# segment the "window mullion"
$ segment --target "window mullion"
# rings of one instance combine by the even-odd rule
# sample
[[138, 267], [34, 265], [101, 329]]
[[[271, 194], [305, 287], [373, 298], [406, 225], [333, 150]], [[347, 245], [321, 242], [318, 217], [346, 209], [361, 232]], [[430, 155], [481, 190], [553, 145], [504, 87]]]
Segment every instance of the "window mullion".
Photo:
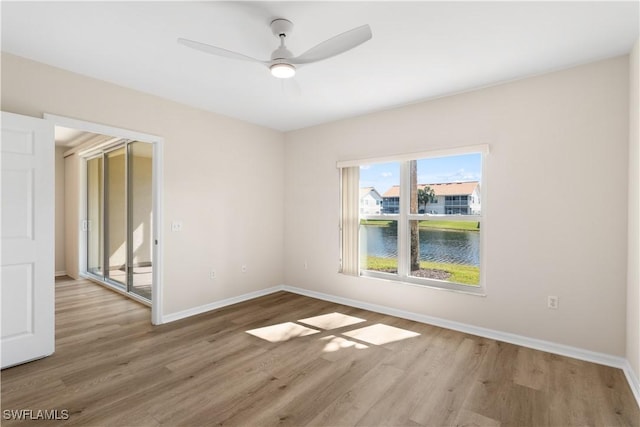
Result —
[[408, 219], [410, 208], [410, 170], [409, 161], [403, 161], [400, 165], [400, 197], [398, 227], [398, 275], [402, 278], [409, 277], [410, 238], [409, 236], [410, 230]]

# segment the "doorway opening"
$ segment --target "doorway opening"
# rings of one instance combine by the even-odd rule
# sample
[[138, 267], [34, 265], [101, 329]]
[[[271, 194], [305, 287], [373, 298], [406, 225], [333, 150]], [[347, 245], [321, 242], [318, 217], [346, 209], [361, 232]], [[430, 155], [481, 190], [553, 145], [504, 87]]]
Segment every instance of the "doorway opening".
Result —
[[[55, 123], [57, 152], [62, 149], [64, 175], [64, 226], [63, 237], [65, 274], [73, 278], [86, 277], [151, 307], [152, 323], [162, 324], [161, 303], [162, 299], [161, 284], [161, 166], [163, 139], [156, 136], [53, 115], [45, 113], [45, 118]], [[72, 136], [65, 142], [61, 136], [65, 133]]]

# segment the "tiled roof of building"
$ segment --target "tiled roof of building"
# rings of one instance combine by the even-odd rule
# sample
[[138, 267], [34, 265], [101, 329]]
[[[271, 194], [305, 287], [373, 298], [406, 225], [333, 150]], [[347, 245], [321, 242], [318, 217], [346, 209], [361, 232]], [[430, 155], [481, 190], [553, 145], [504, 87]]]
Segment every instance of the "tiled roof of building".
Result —
[[[418, 184], [418, 189], [424, 189], [427, 185], [433, 190], [436, 196], [468, 195], [472, 194], [474, 190], [478, 187], [479, 183], [478, 181], [472, 181], [470, 182], [435, 183], [427, 184]], [[399, 186], [393, 186], [383, 194], [383, 197], [399, 197]]]

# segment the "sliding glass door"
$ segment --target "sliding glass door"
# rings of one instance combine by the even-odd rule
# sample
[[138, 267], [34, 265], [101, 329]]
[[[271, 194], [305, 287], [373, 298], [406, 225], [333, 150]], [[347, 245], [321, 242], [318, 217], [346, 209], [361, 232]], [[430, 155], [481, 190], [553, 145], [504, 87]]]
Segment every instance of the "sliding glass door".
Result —
[[153, 242], [152, 235], [152, 160], [153, 148], [152, 144], [140, 142], [133, 142], [128, 144], [128, 196], [129, 225], [128, 236], [129, 248], [128, 252], [129, 278], [130, 292], [147, 299], [151, 299]]
[[126, 257], [127, 253], [126, 202], [127, 197], [126, 188], [126, 170], [125, 147], [105, 153], [104, 157], [105, 165], [105, 221], [106, 265], [107, 265], [105, 279], [114, 282], [118, 285], [126, 286]]
[[125, 141], [102, 152], [87, 160], [87, 273], [109, 285], [146, 300], [151, 301], [152, 270], [153, 266], [152, 257], [152, 166], [153, 148], [152, 144], [134, 141]]
[[103, 212], [103, 159], [101, 154], [100, 156], [87, 160], [87, 246], [87, 272], [99, 276], [103, 276], [104, 272], [103, 267], [104, 263], [103, 248], [102, 218]]

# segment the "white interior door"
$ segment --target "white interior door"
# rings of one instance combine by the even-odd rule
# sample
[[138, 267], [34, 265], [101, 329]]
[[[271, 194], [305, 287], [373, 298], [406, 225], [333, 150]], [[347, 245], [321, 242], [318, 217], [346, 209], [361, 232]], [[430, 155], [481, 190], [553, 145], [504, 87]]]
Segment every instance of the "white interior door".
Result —
[[1, 367], [5, 368], [53, 354], [55, 332], [54, 309], [54, 127], [49, 121], [2, 112], [0, 149], [1, 161], [1, 260], [0, 290], [1, 306]]

